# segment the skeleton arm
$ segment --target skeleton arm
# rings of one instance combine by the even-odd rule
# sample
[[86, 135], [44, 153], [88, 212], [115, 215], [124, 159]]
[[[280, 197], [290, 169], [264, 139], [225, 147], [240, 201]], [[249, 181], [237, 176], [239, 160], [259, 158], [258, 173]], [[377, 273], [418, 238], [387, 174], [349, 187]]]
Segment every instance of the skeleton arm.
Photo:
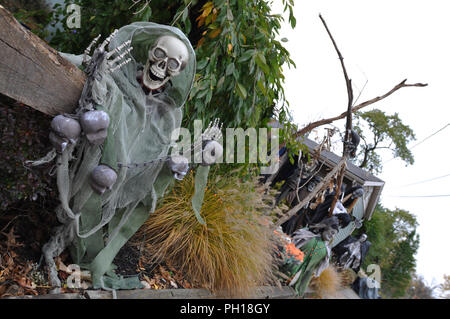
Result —
[[82, 57], [69, 54], [61, 53], [61, 55], [78, 66], [82, 64], [86, 67], [88, 78], [82, 93], [80, 100], [80, 108], [82, 112], [76, 116], [58, 115], [52, 121], [51, 125], [50, 140], [57, 152], [62, 153], [69, 143], [75, 144], [81, 134], [80, 125], [89, 142], [94, 145], [99, 145], [103, 143], [106, 137], [106, 130], [109, 125], [109, 117], [106, 112], [92, 110], [95, 103], [92, 100], [92, 86], [95, 81], [101, 81], [105, 75], [115, 71], [124, 65], [130, 62], [132, 58], [124, 59], [127, 54], [132, 50], [131, 41], [126, 42], [111, 51], [104, 49], [118, 32], [116, 29], [99, 47], [94, 50], [92, 57], [88, 55], [99, 39], [100, 35], [93, 40], [85, 51]]

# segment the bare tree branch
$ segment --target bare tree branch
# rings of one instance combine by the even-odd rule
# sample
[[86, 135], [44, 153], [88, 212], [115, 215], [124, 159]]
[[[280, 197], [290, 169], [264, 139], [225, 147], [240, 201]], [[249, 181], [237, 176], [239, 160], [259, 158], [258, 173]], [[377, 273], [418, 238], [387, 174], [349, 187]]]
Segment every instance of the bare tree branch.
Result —
[[[340, 61], [344, 76], [346, 84], [348, 97], [348, 111], [351, 111], [352, 107], [353, 99], [353, 92], [352, 88], [351, 79], [349, 79], [347, 71], [345, 67], [344, 60], [343, 62], [344, 59], [341, 53], [338, 48], [336, 43], [330, 31], [329, 30], [327, 25], [321, 14], [319, 14], [319, 18], [320, 18], [329, 36], [338, 55]], [[349, 119], [351, 124], [351, 117], [346, 119], [348, 123]]]
[[[346, 70], [343, 57], [337, 46], [337, 45], [323, 17], [319, 13], [319, 16], [332, 42], [340, 61], [346, 84], [348, 97], [347, 112], [345, 112], [346, 120], [346, 128], [344, 140], [342, 161], [346, 163], [347, 158], [349, 157], [348, 142], [350, 141], [350, 137], [352, 126], [352, 117], [353, 95], [353, 91], [351, 81]], [[330, 207], [329, 216], [331, 216], [335, 206], [341, 193], [341, 187], [346, 167], [346, 165], [344, 164], [340, 170], [337, 179], [336, 192]]]
[[[351, 111], [353, 113], [365, 107], [380, 101], [384, 99], [392, 94], [398, 90], [405, 87], [425, 87], [429, 84], [420, 83], [408, 84], [406, 83], [407, 79], [405, 79], [395, 86], [388, 92], [380, 96], [371, 99], [361, 103], [353, 107]], [[314, 129], [321, 126], [326, 125], [338, 120], [345, 118], [347, 114], [347, 111], [337, 116], [313, 122], [308, 124], [304, 127], [295, 133], [294, 137], [302, 136]]]

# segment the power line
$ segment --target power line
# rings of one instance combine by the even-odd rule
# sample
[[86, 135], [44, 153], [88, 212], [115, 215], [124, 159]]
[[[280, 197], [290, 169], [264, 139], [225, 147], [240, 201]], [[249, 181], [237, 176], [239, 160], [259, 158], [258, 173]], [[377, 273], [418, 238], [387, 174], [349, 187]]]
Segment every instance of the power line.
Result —
[[[438, 130], [425, 138], [416, 144], [411, 147], [410, 149], [412, 149], [421, 144], [430, 138], [437, 134], [443, 130], [447, 127], [450, 126], [450, 122], [443, 127]], [[385, 164], [395, 159], [397, 157], [392, 157], [392, 158], [385, 162], [383, 163]]]
[[443, 178], [450, 176], [450, 173], [445, 175], [440, 176], [425, 180], [421, 181], [408, 184], [399, 187], [397, 188], [404, 187], [420, 184], [432, 181]]
[[419, 145], [424, 142], [428, 139], [432, 137], [438, 133], [443, 130], [450, 125], [450, 123], [447, 124], [443, 127], [429, 136], [424, 139], [416, 144], [409, 149], [411, 149]]
[[441, 195], [410, 195], [412, 196], [406, 195], [402, 195], [398, 196], [392, 195], [387, 195], [390, 197], [410, 198], [419, 198], [440, 197], [450, 197], [450, 194], [445, 194]]

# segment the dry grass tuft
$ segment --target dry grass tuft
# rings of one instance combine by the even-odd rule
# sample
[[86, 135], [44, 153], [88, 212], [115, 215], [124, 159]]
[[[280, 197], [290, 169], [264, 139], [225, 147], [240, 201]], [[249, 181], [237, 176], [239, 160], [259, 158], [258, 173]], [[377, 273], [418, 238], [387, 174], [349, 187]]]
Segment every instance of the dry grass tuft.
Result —
[[144, 244], [146, 257], [153, 263], [163, 261], [181, 270], [187, 279], [197, 286], [209, 289], [216, 293], [236, 297], [247, 297], [251, 287], [274, 282], [272, 233], [268, 222], [261, 212], [268, 208], [263, 201], [263, 190], [255, 187], [256, 182], [241, 182], [238, 178], [230, 176], [210, 176], [203, 203], [201, 214], [207, 225], [203, 225], [198, 222], [191, 207], [191, 199], [194, 193], [194, 174], [190, 174], [182, 181], [178, 182], [169, 194], [165, 196], [162, 207], [156, 210], [141, 228], [135, 238], [143, 241], [134, 244]]
[[334, 266], [330, 265], [329, 267], [322, 271], [319, 277], [316, 277], [311, 280], [311, 286], [320, 297], [322, 297], [335, 294], [341, 287], [341, 279], [340, 275]]
[[339, 272], [341, 279], [341, 283], [342, 287], [350, 287], [352, 283], [356, 280], [358, 276], [353, 269], [344, 269]]

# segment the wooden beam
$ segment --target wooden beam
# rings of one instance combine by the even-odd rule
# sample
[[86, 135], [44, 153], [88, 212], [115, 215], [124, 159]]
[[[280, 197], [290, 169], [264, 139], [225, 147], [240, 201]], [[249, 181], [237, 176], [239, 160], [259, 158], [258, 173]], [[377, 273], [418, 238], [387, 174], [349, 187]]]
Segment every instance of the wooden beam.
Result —
[[0, 93], [49, 115], [53, 115], [72, 112], [76, 106], [86, 79], [84, 72], [62, 57], [52, 48], [37, 36], [24, 28], [4, 7], [0, 5]]

